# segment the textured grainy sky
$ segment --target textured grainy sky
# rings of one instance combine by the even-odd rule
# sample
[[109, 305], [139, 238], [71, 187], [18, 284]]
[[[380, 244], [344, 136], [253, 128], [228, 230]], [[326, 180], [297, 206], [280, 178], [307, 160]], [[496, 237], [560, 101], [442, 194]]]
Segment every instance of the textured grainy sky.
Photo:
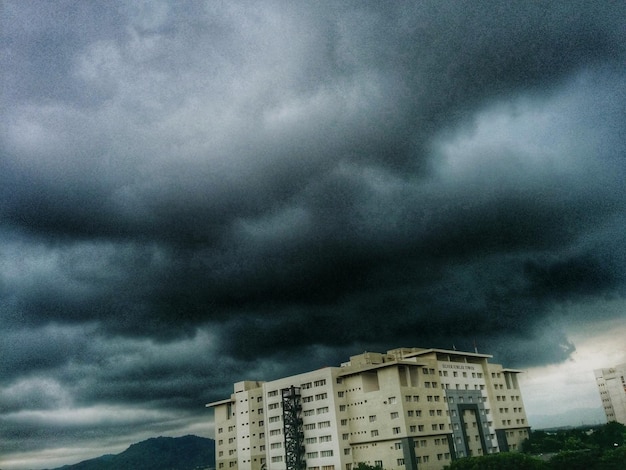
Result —
[[2, 468], [49, 467], [120, 449], [144, 437], [185, 434], [212, 435], [211, 418], [203, 403], [229, 396], [232, 381], [270, 378], [340, 363], [357, 352], [407, 346], [478, 349], [508, 366], [528, 370], [525, 398], [529, 416], [568, 411], [562, 396], [542, 395], [566, 365], [579, 364], [588, 401], [568, 405], [600, 408], [589, 369], [625, 361], [626, 285], [626, 34], [623, 2], [472, 2], [453, 1], [387, 2], [3, 1], [0, 5], [0, 407], [0, 464]]

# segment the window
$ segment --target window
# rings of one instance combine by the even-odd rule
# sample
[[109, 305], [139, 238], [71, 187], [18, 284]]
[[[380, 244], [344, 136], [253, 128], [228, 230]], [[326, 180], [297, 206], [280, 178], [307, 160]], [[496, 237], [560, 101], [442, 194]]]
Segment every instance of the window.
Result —
[[377, 418], [376, 415], [370, 415], [369, 418], [369, 422], [375, 422]]
[[376, 460], [375, 462], [375, 466], [382, 468], [383, 464], [383, 461], [381, 460]]
[[275, 463], [278, 462], [282, 462], [283, 460], [283, 456], [279, 455], [280, 456], [273, 456], [271, 459], [271, 461]]
[[348, 448], [344, 448], [344, 455], [350, 455], [350, 450], [352, 449]]
[[279, 422], [281, 418], [280, 415], [278, 416], [274, 416], [270, 417], [268, 421], [271, 423]]
[[322, 393], [320, 394], [316, 394], [315, 397], [316, 400], [322, 400], [327, 398], [327, 393]]
[[392, 430], [394, 435], [395, 434], [400, 434], [401, 430], [401, 428], [399, 427], [395, 427]]
[[310, 423], [308, 424], [304, 424], [303, 428], [305, 429], [303, 430], [312, 430], [316, 428], [316, 424], [314, 423]]
[[306, 383], [305, 383], [301, 385], [301, 388], [304, 389], [308, 389], [312, 387], [312, 383], [310, 382]]
[[392, 412], [390, 415], [391, 419], [395, 419], [399, 418], [399, 413], [397, 412]]
[[339, 411], [341, 412], [346, 411], [346, 405], [340, 405], [339, 407]]
[[325, 450], [320, 452], [320, 457], [332, 457], [333, 455], [333, 450]]
[[282, 443], [281, 442], [277, 442], [275, 443], [271, 443], [270, 448], [273, 449], [281, 448], [282, 447]]
[[342, 433], [342, 438], [343, 440], [347, 440], [349, 439], [349, 435], [348, 433], [344, 433], [343, 435]]
[[320, 436], [319, 438], [319, 442], [331, 442], [332, 438], [332, 436], [330, 435], [326, 435], [324, 436]]
[[308, 410], [304, 410], [303, 412], [303, 416], [311, 416], [315, 414], [315, 411], [312, 409]]
[[327, 428], [331, 426], [331, 425], [330, 421], [323, 421], [318, 423], [318, 429], [325, 428]]
[[321, 386], [326, 385], [326, 379], [322, 379], [320, 380], [314, 381], [314, 386]]
[[273, 397], [278, 395], [278, 390], [275, 390], [268, 392], [268, 397]]
[[313, 400], [313, 396], [304, 396], [306, 397], [302, 397], [302, 402], [305, 403], [312, 402]]
[[317, 409], [317, 414], [321, 414], [328, 413], [329, 411], [329, 407], [322, 407]]
[[307, 459], [311, 459], [319, 457], [318, 456], [318, 452], [316, 451], [314, 452], [310, 452], [306, 453], [306, 455]]
[[379, 431], [377, 430], [372, 430], [371, 432], [371, 436], [374, 437], [378, 436], [379, 435]]
[[418, 425], [418, 431], [422, 432], [423, 430], [424, 432], [424, 425]]
[[344, 391], [338, 391], [337, 394], [338, 392], [338, 397], [342, 398], [343, 396], [344, 398]]
[[400, 442], [396, 442], [394, 445], [394, 448], [397, 450], [402, 449], [402, 444]]
[[308, 444], [312, 444], [317, 442], [317, 437], [309, 437], [305, 439], [305, 443]]
[[414, 411], [412, 410], [408, 410], [407, 412], [407, 416], [409, 417], [413, 417], [414, 415]]
[[342, 426], [346, 426], [347, 425], [347, 421], [349, 420], [345, 419], [341, 419], [340, 423]]
[[281, 429], [274, 429], [276, 430], [271, 430], [270, 432], [270, 436], [274, 436], [282, 434], [281, 433]]
[[413, 433], [417, 431], [417, 426], [413, 425], [411, 425], [410, 428], [410, 432]]
[[395, 404], [397, 403], [395, 395], [394, 397], [389, 397], [388, 399], [388, 403], [391, 404]]
[[398, 458], [397, 460], [397, 464], [400, 465], [404, 465], [404, 458]]
[[271, 403], [268, 405], [268, 409], [270, 409], [270, 410], [279, 408], [280, 404], [278, 403]]

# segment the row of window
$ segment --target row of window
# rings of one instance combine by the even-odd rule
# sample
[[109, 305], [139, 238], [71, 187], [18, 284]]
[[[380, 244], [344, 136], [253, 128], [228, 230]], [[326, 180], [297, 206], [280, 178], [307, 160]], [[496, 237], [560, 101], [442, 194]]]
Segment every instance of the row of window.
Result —
[[324, 435], [326, 436], [313, 437], [309, 437], [305, 438], [305, 443], [308, 444], [314, 444], [318, 442], [319, 441], [320, 443], [327, 442], [331, 442], [332, 440], [332, 436], [330, 435]]
[[316, 400], [323, 400], [328, 398], [328, 394], [326, 393], [321, 393], [319, 394], [302, 397], [302, 402], [305, 403], [311, 402], [315, 399]]
[[331, 425], [330, 421], [323, 421], [321, 422], [304, 424], [303, 428], [305, 429], [303, 430], [309, 430], [326, 428], [331, 427]]
[[[509, 412], [509, 408], [507, 407], [503, 408], [499, 408], [499, 412], [502, 413], [507, 413]], [[522, 408], [520, 407], [514, 407], [513, 410], [514, 413], [520, 413], [522, 412]]]
[[[483, 378], [483, 373], [477, 372], [472, 372], [471, 375], [472, 378]], [[448, 371], [439, 371], [439, 375], [442, 376], [447, 377], [448, 375]], [[468, 378], [468, 373], [466, 372], [462, 372], [462, 377]], [[453, 371], [453, 377], [458, 377], [458, 373], [457, 371]]]
[[326, 379], [321, 379], [313, 382], [308, 382], [301, 385], [302, 390], [303, 389], [309, 389], [313, 387], [317, 387], [326, 385]]
[[[512, 424], [512, 420], [508, 419], [506, 420], [502, 420], [502, 425], [510, 425]], [[525, 424], [525, 419], [516, 419], [516, 424]]]
[[[497, 401], [506, 401], [506, 396], [504, 395], [501, 396], [499, 395], [495, 397]], [[512, 396], [510, 397], [511, 401], [518, 401], [520, 400], [520, 396]]]
[[307, 459], [311, 459], [321, 457], [332, 457], [333, 455], [333, 450], [324, 450], [322, 451], [316, 451], [308, 452], [306, 453], [306, 457]]

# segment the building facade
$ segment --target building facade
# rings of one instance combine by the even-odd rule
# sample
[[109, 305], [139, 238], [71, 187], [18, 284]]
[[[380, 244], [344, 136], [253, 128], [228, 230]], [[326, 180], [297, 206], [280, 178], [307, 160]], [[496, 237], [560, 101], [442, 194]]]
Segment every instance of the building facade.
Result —
[[361, 462], [391, 470], [441, 469], [453, 459], [518, 449], [530, 432], [517, 378], [518, 371], [487, 362], [491, 355], [435, 349], [401, 348], [382, 353], [369, 352], [354, 356], [339, 367], [329, 367], [268, 382], [246, 381], [236, 383], [231, 398], [205, 405], [214, 409], [217, 470], [351, 470]]
[[604, 411], [608, 422], [615, 421], [626, 425], [626, 363], [611, 368], [599, 369], [594, 371]]

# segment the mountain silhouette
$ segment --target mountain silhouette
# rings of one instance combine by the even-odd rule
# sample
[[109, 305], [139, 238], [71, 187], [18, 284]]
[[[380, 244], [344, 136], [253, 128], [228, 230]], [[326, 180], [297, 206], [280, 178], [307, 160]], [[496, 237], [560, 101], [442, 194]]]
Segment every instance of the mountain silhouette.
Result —
[[115, 455], [104, 455], [96, 458], [83, 461], [76, 464], [59, 467], [52, 470], [118, 470], [122, 469], [135, 470], [202, 470], [215, 467], [215, 440], [191, 435], [181, 437], [176, 438], [166, 437], [155, 437], [132, 445], [124, 451]]

